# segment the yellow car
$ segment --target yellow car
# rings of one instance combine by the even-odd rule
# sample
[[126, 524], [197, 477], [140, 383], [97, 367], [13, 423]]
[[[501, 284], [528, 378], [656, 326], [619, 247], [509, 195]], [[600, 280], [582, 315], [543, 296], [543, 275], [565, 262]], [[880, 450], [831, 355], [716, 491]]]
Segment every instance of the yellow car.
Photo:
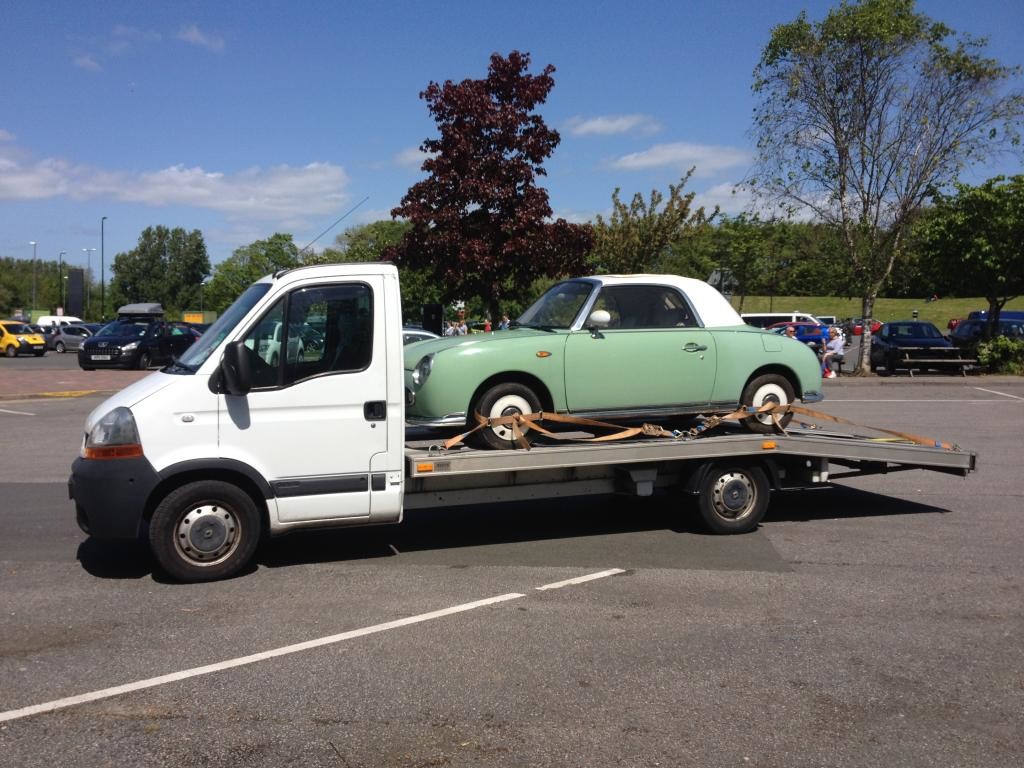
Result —
[[0, 352], [9, 357], [14, 357], [21, 353], [30, 353], [42, 357], [46, 351], [46, 341], [42, 335], [34, 332], [28, 325], [18, 321], [8, 320], [10, 321], [0, 321]]

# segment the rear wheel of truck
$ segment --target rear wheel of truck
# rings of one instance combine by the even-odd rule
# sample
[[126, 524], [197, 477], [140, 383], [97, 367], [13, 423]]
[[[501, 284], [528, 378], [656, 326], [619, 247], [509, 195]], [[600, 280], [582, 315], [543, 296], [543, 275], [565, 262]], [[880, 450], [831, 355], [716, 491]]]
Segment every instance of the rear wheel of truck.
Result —
[[151, 550], [162, 568], [171, 576], [186, 583], [227, 578], [239, 572], [253, 556], [261, 535], [260, 513], [253, 499], [237, 486], [221, 481], [196, 481], [180, 487], [166, 496], [156, 508], [149, 525], [149, 539]]
[[769, 485], [764, 472], [760, 467], [722, 462], [713, 465], [705, 474], [699, 487], [698, 508], [704, 524], [714, 533], [725, 534], [747, 533], [757, 528], [767, 509], [769, 497]]

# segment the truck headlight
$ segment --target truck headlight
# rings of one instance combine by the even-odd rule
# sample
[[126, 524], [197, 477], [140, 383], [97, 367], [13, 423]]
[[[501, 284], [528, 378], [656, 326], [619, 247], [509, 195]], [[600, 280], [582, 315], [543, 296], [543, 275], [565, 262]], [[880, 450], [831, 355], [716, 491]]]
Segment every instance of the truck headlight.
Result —
[[84, 459], [111, 459], [141, 457], [143, 453], [135, 420], [130, 410], [126, 407], [117, 407], [103, 416], [86, 436], [81, 454]]
[[420, 359], [413, 371], [411, 375], [413, 382], [418, 386], [422, 386], [430, 375], [432, 368], [434, 354], [429, 354]]

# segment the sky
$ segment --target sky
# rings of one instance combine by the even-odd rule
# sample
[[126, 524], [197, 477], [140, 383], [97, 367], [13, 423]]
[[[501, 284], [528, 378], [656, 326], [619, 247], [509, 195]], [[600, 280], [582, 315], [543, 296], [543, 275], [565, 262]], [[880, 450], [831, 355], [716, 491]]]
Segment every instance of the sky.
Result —
[[[547, 189], [555, 216], [582, 223], [610, 211], [612, 191], [621, 187], [623, 200], [667, 189], [695, 165], [689, 185], [699, 204], [737, 214], [746, 202], [731, 190], [751, 167], [752, 73], [773, 26], [794, 20], [802, 10], [819, 21], [834, 3], [815, 0], [758, 0], [508, 1], [374, 2], [291, 0], [180, 2], [123, 0], [4, 0], [0, 24], [0, 256], [31, 258], [58, 259], [99, 272], [101, 249], [108, 277], [113, 255], [134, 248], [144, 227], [156, 225], [201, 230], [214, 265], [240, 247], [278, 232], [291, 233], [301, 248], [330, 228], [313, 246], [322, 249], [347, 227], [387, 218], [411, 185], [422, 178], [420, 144], [437, 133], [420, 93], [430, 82], [484, 78], [491, 53], [527, 52], [533, 74], [553, 64], [555, 85], [539, 112], [562, 137], [539, 183]], [[960, 31], [989, 38], [988, 54], [1009, 65], [1024, 65], [1024, 2], [1020, 0], [918, 0], [918, 10]], [[1004, 158], [997, 166], [976, 170], [977, 181], [997, 173], [1023, 173], [1019, 160]]]

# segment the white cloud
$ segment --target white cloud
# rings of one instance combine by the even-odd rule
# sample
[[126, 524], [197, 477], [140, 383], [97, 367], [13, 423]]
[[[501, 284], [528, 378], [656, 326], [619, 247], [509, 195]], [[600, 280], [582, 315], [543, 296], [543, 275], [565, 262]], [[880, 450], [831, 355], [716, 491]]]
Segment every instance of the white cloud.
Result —
[[161, 33], [120, 24], [113, 26], [110, 38], [106, 44], [106, 52], [113, 56], [125, 54], [131, 50], [144, 44], [162, 41]]
[[612, 162], [613, 167], [622, 170], [642, 170], [659, 167], [675, 167], [683, 171], [696, 166], [695, 176], [708, 176], [722, 170], [748, 164], [751, 160], [750, 153], [746, 150], [734, 147], [698, 144], [685, 142], [654, 145], [646, 151], [624, 155]]
[[692, 207], [703, 207], [708, 215], [718, 206], [723, 214], [734, 216], [751, 210], [753, 201], [751, 194], [747, 190], [740, 188], [735, 184], [727, 182], [715, 186], [705, 191], [696, 193]]
[[102, 68], [98, 61], [91, 55], [87, 54], [83, 54], [75, 57], [73, 61], [74, 66], [83, 69], [90, 71], [100, 71]]
[[625, 115], [609, 115], [586, 118], [577, 116], [569, 119], [566, 123], [566, 128], [570, 134], [576, 136], [599, 135], [605, 136], [632, 133], [637, 133], [648, 135], [658, 132], [662, 129], [662, 125], [652, 116], [641, 114], [627, 114]]
[[5, 141], [15, 141], [15, 135], [3, 129], [0, 129], [0, 142]]
[[395, 165], [403, 167], [419, 169], [424, 161], [435, 154], [423, 152], [419, 147], [413, 147], [404, 149], [394, 155], [392, 159]]
[[152, 206], [188, 206], [220, 212], [235, 220], [266, 220], [281, 226], [297, 226], [318, 217], [336, 213], [349, 196], [346, 190], [349, 179], [342, 167], [328, 163], [313, 163], [300, 167], [282, 165], [265, 168], [255, 167], [230, 174], [181, 165], [139, 173], [91, 168], [56, 158], [26, 161], [18, 151], [2, 151], [0, 155], [0, 200], [26, 200], [68, 197], [76, 200], [109, 199]]
[[177, 39], [196, 45], [203, 47], [215, 52], [219, 52], [223, 50], [225, 45], [224, 39], [219, 36], [206, 33], [199, 29], [198, 25], [193, 24], [182, 27], [177, 35]]

